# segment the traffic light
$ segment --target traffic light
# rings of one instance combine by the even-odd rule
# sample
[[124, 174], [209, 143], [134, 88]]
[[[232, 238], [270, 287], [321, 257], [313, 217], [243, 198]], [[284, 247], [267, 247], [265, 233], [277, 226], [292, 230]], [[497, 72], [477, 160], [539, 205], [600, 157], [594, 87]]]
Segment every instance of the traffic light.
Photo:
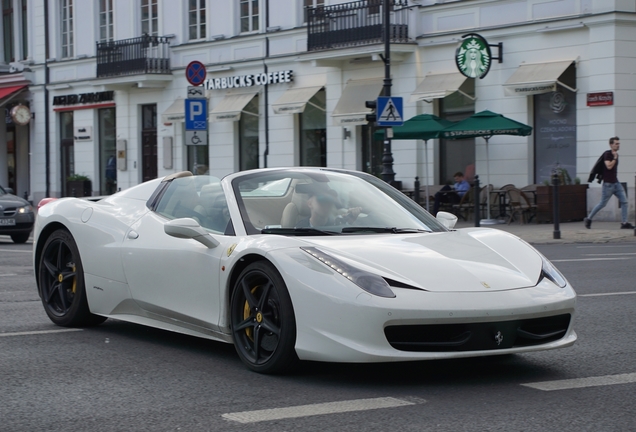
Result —
[[373, 111], [372, 113], [366, 114], [366, 120], [369, 122], [376, 122], [377, 120], [377, 114], [375, 110], [376, 110], [377, 106], [377, 100], [371, 100], [369, 101], [365, 101], [365, 107], [369, 109], [372, 109]]

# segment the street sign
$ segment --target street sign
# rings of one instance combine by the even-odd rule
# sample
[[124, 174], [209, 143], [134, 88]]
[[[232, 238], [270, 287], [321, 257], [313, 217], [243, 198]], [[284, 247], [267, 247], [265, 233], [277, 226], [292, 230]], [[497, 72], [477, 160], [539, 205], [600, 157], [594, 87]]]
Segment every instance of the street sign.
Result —
[[202, 146], [207, 145], [207, 130], [185, 130], [185, 144], [195, 146], [200, 145]]
[[378, 97], [377, 102], [377, 126], [402, 126], [404, 122], [403, 113], [403, 97]]
[[186, 70], [186, 78], [190, 84], [194, 86], [198, 86], [202, 84], [205, 80], [206, 76], [206, 71], [205, 67], [201, 62], [197, 61], [192, 61], [187, 65]]
[[187, 89], [187, 98], [192, 99], [201, 99], [205, 98], [205, 90], [203, 87], [199, 86], [188, 86]]
[[185, 127], [186, 131], [207, 131], [207, 119], [208, 115], [207, 104], [207, 99], [184, 99], [185, 107]]

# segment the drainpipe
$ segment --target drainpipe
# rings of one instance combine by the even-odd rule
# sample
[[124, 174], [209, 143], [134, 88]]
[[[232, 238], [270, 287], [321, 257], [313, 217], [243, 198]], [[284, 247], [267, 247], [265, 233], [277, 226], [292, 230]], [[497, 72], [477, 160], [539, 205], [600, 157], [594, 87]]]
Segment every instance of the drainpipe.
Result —
[[[264, 96], [265, 114], [264, 118], [265, 124], [265, 148], [263, 158], [264, 168], [268, 168], [269, 142], [269, 106], [268, 83], [267, 79], [264, 88]], [[265, 59], [263, 60], [265, 77], [268, 73], [268, 66], [265, 60], [269, 57], [269, 38], [267, 34], [269, 26], [269, 0], [266, 0], [265, 4], [266, 8], [265, 13], [265, 35], [266, 33], [265, 42]]]
[[44, 103], [45, 141], [45, 197], [50, 197], [50, 136], [49, 113], [49, 92], [48, 88], [49, 78], [49, 69], [48, 65], [49, 53], [49, 21], [48, 0], [44, 0], [44, 30], [45, 52], [44, 70], [45, 76], [44, 93], [45, 105]]

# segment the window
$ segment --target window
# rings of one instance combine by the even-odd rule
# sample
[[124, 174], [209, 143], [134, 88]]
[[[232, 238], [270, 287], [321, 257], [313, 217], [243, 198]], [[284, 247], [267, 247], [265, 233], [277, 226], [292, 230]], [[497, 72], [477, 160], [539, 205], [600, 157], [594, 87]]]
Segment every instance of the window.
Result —
[[[454, 183], [453, 175], [457, 172], [462, 172], [468, 182], [473, 183], [475, 172], [475, 138], [470, 139], [452, 140], [440, 139], [440, 145], [439, 184], [450, 184]], [[460, 121], [470, 116], [475, 113], [475, 101], [458, 92], [456, 92], [439, 100], [440, 111], [441, 113], [440, 117], [452, 121]], [[466, 93], [474, 95], [474, 80], [470, 79], [466, 81], [471, 87], [466, 88]]]
[[2, 0], [3, 29], [4, 53], [4, 60], [6, 64], [15, 60], [14, 49], [13, 13], [12, 0]]
[[73, 0], [61, 0], [61, 42], [62, 58], [74, 57], [74, 46], [73, 23]]
[[247, 105], [243, 111], [239, 123], [239, 170], [245, 170], [254, 169], [259, 167], [259, 127], [258, 104], [258, 96], [255, 96]]
[[324, 6], [325, 2], [324, 0], [302, 0], [303, 8], [303, 22], [306, 23], [308, 19], [307, 18], [307, 9], [310, 8], [315, 8]]
[[300, 162], [300, 166], [319, 166], [326, 167], [326, 93], [323, 89], [315, 94], [309, 101], [303, 113], [299, 114], [300, 134], [299, 146]]
[[113, 0], [99, 0], [99, 32], [100, 30], [99, 39], [102, 42], [111, 41], [114, 39], [113, 28]]
[[158, 36], [158, 0], [141, 0], [141, 34], [147, 34], [153, 36]]
[[240, 0], [240, 27], [242, 32], [259, 31], [259, 0]]
[[189, 0], [189, 7], [188, 11], [189, 21], [189, 40], [205, 39], [206, 35], [206, 15], [205, 0]]
[[27, 15], [27, 0], [21, 0], [21, 23], [22, 29], [21, 27], [22, 49], [22, 59], [28, 59], [28, 38]]
[[116, 113], [115, 108], [105, 108], [98, 110], [99, 124], [99, 144], [100, 170], [100, 193], [103, 195], [109, 195], [115, 193], [117, 189], [116, 148], [116, 125], [115, 121], [116, 117]]

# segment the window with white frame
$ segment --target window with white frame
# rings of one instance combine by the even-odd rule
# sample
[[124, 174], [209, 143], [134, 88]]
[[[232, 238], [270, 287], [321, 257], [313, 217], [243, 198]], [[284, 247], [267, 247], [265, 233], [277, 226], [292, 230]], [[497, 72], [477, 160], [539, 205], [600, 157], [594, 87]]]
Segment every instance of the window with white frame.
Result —
[[189, 0], [188, 10], [189, 28], [189, 40], [205, 39], [206, 35], [206, 9], [205, 4], [206, 0]]
[[301, 0], [301, 1], [303, 5], [303, 22], [307, 23], [307, 9], [310, 8], [314, 8], [321, 7], [325, 5], [325, 1], [323, 0]]
[[27, 0], [21, 0], [21, 39], [22, 59], [28, 59], [28, 37], [27, 14]]
[[99, 40], [102, 42], [112, 41], [114, 39], [113, 26], [113, 0], [99, 0]]
[[259, 11], [259, 0], [239, 0], [240, 4], [240, 31], [244, 32], [259, 31], [259, 20], [260, 16]]
[[74, 57], [74, 35], [73, 26], [74, 28], [73, 19], [74, 16], [73, 11], [73, 0], [60, 0], [61, 23], [61, 58]]
[[158, 36], [158, 0], [141, 0], [141, 34], [147, 34], [153, 36]]

